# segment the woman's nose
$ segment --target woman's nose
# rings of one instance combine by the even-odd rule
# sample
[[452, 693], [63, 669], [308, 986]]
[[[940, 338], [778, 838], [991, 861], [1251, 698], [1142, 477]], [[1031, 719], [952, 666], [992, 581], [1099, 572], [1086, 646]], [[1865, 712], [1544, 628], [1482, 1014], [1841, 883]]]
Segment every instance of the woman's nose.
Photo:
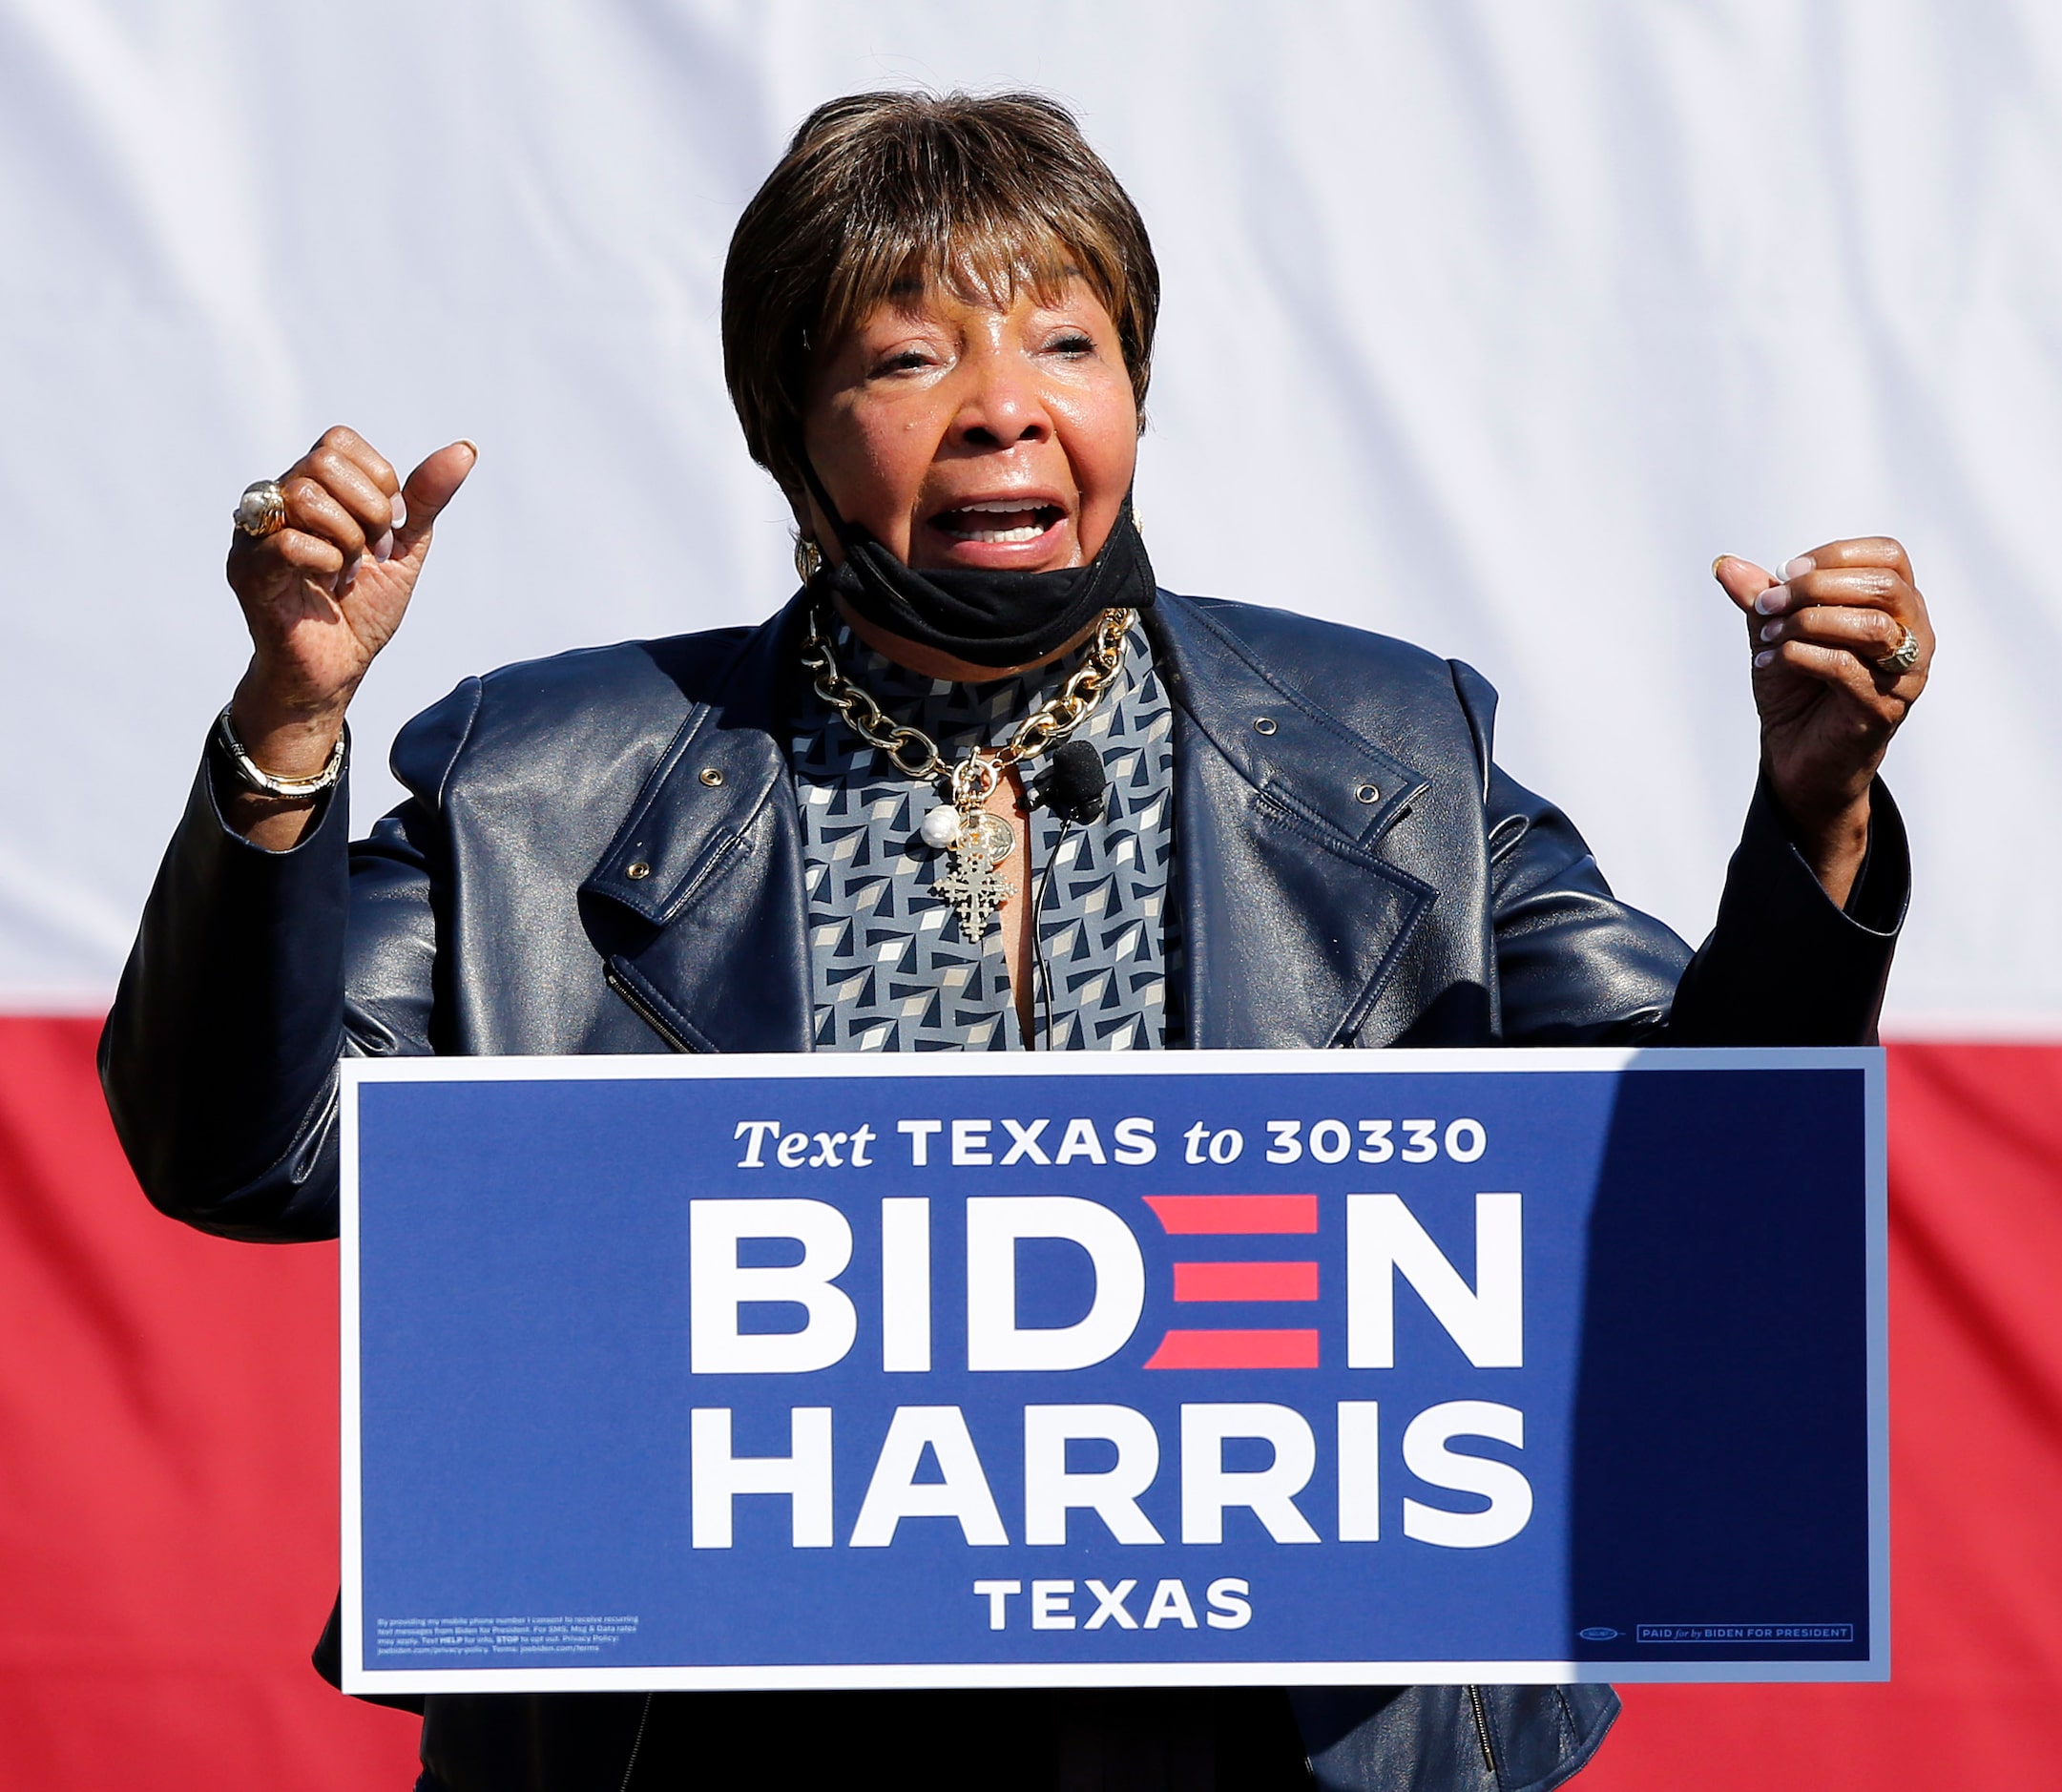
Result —
[[1008, 355], [979, 358], [969, 368], [969, 381], [953, 426], [954, 436], [968, 447], [1007, 449], [1024, 442], [1042, 441], [1052, 434], [1052, 423], [1034, 380], [1029, 371]]

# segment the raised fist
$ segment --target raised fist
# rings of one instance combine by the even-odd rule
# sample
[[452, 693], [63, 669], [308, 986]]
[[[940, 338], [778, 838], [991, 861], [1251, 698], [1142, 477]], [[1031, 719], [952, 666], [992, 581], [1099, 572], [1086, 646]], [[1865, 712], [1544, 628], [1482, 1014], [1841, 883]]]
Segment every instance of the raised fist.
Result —
[[1835, 901], [1845, 901], [1867, 842], [1869, 785], [1893, 735], [1926, 686], [1935, 648], [1932, 626], [1903, 547], [1892, 538], [1867, 537], [1827, 542], [1772, 573], [1738, 556], [1720, 555], [1713, 573], [1747, 621], [1754, 692], [1761, 721], [1762, 760], [1771, 786], [1797, 827], [1798, 844]]
[[[427, 554], [434, 522], [476, 463], [477, 449], [463, 440], [430, 454], [402, 484], [390, 463], [348, 427], [330, 428], [279, 481], [285, 503], [284, 526], [257, 538], [238, 530], [227, 558], [227, 575], [245, 615], [255, 652], [232, 704], [232, 721], [253, 761], [278, 778], [313, 777], [327, 763], [351, 698], [373, 659], [398, 629]], [[258, 844], [279, 847], [298, 839], [304, 814], [274, 799], [253, 798], [241, 803], [236, 819]]]

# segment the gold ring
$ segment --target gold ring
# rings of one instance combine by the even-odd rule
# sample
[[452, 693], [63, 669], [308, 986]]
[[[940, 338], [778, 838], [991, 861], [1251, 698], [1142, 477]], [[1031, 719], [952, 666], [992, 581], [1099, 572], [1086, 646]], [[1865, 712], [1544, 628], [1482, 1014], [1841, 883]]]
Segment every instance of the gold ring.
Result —
[[1892, 652], [1875, 661], [1876, 669], [1888, 676], [1901, 677], [1910, 672], [1917, 665], [1920, 656], [1920, 643], [1914, 632], [1904, 627], [1901, 641]]
[[233, 513], [234, 523], [240, 531], [255, 539], [260, 539], [284, 528], [286, 520], [286, 501], [282, 489], [276, 480], [256, 481], [244, 490]]

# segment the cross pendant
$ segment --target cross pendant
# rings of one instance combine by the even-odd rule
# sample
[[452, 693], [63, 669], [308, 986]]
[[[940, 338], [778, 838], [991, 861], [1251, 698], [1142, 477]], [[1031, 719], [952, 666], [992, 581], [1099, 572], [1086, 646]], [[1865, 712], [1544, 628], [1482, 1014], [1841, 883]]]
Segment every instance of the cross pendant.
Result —
[[986, 933], [989, 922], [1003, 903], [1016, 894], [1014, 885], [995, 872], [992, 861], [978, 848], [958, 847], [953, 850], [953, 870], [934, 883], [932, 892], [952, 906], [964, 935], [971, 943], [978, 943]]

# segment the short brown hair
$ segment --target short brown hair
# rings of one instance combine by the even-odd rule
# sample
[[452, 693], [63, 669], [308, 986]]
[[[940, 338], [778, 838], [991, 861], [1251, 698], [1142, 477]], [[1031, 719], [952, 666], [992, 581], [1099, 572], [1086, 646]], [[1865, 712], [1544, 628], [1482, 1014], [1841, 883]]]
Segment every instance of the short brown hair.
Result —
[[720, 305], [725, 376], [751, 453], [790, 493], [802, 490], [802, 419], [815, 356], [830, 349], [912, 275], [1007, 303], [1026, 282], [1044, 297], [1073, 271], [1085, 279], [1113, 318], [1142, 415], [1158, 301], [1158, 274], [1147, 232], [1135, 204], [1061, 104], [1034, 94], [876, 92], [832, 100], [811, 113], [739, 221], [727, 255]]

